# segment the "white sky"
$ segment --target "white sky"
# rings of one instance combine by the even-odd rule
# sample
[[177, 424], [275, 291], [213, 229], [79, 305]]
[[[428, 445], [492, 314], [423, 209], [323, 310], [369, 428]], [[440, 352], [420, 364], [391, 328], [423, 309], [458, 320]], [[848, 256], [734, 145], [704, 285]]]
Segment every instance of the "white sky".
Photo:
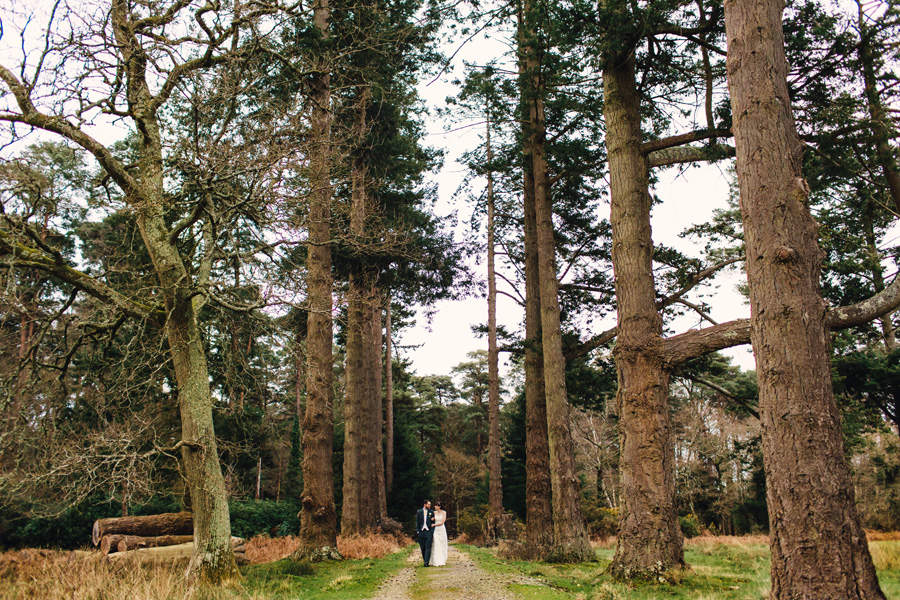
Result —
[[[690, 226], [708, 221], [715, 210], [727, 207], [728, 181], [723, 171], [724, 165], [706, 165], [689, 169], [680, 176], [677, 167], [656, 173], [661, 178], [655, 192], [664, 202], [655, 207], [652, 216], [654, 242], [664, 244], [696, 257], [700, 256], [700, 247], [677, 235]], [[467, 353], [479, 349], [487, 349], [487, 337], [479, 339], [473, 333], [470, 326], [487, 322], [487, 300], [475, 297], [463, 300], [440, 302], [430, 326], [420, 312], [417, 327], [402, 334], [399, 344], [419, 347], [397, 351], [410, 360], [418, 375], [449, 374], [453, 366], [468, 360]], [[460, 223], [456, 239], [461, 239], [471, 209], [461, 201], [453, 202], [452, 198], [465, 174], [465, 167], [456, 162], [463, 151], [475, 148], [480, 142], [478, 138], [481, 128], [464, 129], [444, 134], [442, 122], [433, 121], [428, 124], [429, 136], [425, 143], [446, 149], [444, 169], [436, 176], [439, 187], [438, 213], [445, 214], [457, 209]], [[717, 278], [711, 315], [718, 323], [749, 316], [749, 306], [735, 288], [744, 281], [742, 272], [733, 272]], [[455, 59], [457, 77], [462, 75], [463, 58], [483, 63], [504, 51], [499, 42], [483, 41], [465, 46]], [[498, 323], [515, 332], [524, 318], [522, 308], [501, 293], [498, 297]], [[427, 85], [430, 79], [419, 85], [419, 91], [429, 107], [443, 106], [445, 97], [455, 94], [455, 88], [443, 80]], [[724, 351], [743, 369], [755, 368], [749, 345]], [[677, 333], [700, 326], [699, 316], [687, 315], [673, 323]], [[615, 325], [615, 314], [591, 324], [596, 334]], [[609, 219], [609, 204], [600, 204], [597, 219]], [[481, 280], [486, 280], [486, 263], [472, 265]]]

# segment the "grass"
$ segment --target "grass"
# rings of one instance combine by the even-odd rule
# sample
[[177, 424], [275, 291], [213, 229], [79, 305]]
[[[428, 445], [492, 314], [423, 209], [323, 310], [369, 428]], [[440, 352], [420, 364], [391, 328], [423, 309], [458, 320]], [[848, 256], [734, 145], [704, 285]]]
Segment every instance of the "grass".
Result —
[[[614, 553], [614, 545], [608, 544], [597, 548], [598, 562], [593, 564], [555, 565], [535, 562], [502, 560], [497, 558], [492, 550], [468, 546], [463, 547], [484, 570], [502, 573], [516, 573], [537, 579], [546, 585], [515, 584], [509, 588], [524, 600], [560, 600], [567, 598], [586, 600], [765, 600], [769, 592], [769, 550], [766, 537], [753, 538], [696, 538], [685, 543], [685, 558], [690, 567], [688, 571], [669, 573], [670, 583], [636, 582], [626, 584], [613, 581], [606, 572]], [[869, 542], [882, 588], [888, 598], [900, 598], [900, 540]]]
[[[311, 565], [284, 560], [242, 567], [243, 580], [225, 588], [193, 588], [184, 583], [184, 561], [164, 563], [100, 560], [82, 553], [31, 551], [0, 553], [0, 600], [51, 599], [107, 600], [118, 596], [135, 600], [356, 600], [370, 596], [381, 583], [405, 566], [414, 544], [383, 557], [355, 559]], [[523, 600], [765, 600], [769, 589], [769, 565], [768, 546], [765, 538], [721, 538], [696, 538], [686, 543], [685, 554], [690, 570], [671, 574], [672, 583], [639, 582], [627, 584], [612, 581], [606, 572], [615, 548], [609, 544], [597, 548], [597, 563], [565, 565], [499, 560], [493, 550], [469, 546], [456, 546], [469, 553], [483, 569], [497, 573], [521, 575], [541, 581], [538, 585], [519, 579], [507, 587]], [[878, 539], [869, 543], [883, 590], [888, 598], [900, 599], [900, 539]], [[428, 600], [428, 580], [439, 573], [420, 568], [412, 590], [416, 600]], [[379, 542], [355, 540], [357, 547], [379, 548]], [[285, 552], [272, 545], [269, 553]]]
[[[243, 579], [229, 586], [218, 588], [190, 586], [184, 580], [186, 560], [156, 562], [128, 560], [112, 561], [104, 560], [96, 553], [33, 551], [0, 553], [0, 600], [107, 600], [111, 598], [128, 598], [132, 600], [168, 600], [172, 599], [215, 600], [356, 600], [370, 596], [381, 583], [405, 566], [407, 558], [414, 546], [409, 547], [380, 558], [354, 559], [310, 565], [285, 559], [241, 567]], [[355, 541], [360, 546], [370, 543]]]
[[414, 546], [409, 547], [380, 559], [357, 559], [311, 565], [311, 573], [298, 575], [293, 574], [296, 570], [295, 563], [286, 560], [260, 565], [253, 565], [242, 569], [245, 578], [242, 584], [246, 595], [226, 596], [222, 599], [245, 598], [275, 600], [356, 600], [370, 596], [381, 583], [406, 565], [407, 556]]

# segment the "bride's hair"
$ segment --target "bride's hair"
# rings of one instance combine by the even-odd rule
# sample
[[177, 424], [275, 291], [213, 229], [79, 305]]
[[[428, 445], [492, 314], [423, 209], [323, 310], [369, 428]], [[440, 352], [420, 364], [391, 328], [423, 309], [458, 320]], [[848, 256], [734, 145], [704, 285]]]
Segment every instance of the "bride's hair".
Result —
[[438, 501], [434, 503], [435, 508], [442, 508], [442, 506], [441, 502]]

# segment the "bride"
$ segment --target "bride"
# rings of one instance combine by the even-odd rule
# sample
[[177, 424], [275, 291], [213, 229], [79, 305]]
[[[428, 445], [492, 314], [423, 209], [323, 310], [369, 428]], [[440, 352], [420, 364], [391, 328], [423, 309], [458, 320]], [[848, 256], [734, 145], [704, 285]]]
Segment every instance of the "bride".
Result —
[[435, 502], [433, 542], [430, 563], [433, 566], [445, 566], [448, 554], [448, 539], [445, 524], [447, 517], [447, 513], [443, 510], [440, 502]]

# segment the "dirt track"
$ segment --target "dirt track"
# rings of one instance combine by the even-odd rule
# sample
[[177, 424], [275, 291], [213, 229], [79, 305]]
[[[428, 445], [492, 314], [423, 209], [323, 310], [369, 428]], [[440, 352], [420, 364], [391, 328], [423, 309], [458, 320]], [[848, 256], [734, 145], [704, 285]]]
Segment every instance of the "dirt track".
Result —
[[425, 568], [422, 564], [421, 554], [418, 549], [410, 554], [408, 561], [409, 565], [383, 584], [369, 600], [412, 600], [414, 592], [416, 600], [457, 600], [462, 597], [480, 600], [517, 600], [518, 596], [507, 588], [511, 584], [543, 585], [539, 581], [524, 577], [509, 576], [490, 573], [478, 567], [468, 555], [451, 545], [446, 566]]

